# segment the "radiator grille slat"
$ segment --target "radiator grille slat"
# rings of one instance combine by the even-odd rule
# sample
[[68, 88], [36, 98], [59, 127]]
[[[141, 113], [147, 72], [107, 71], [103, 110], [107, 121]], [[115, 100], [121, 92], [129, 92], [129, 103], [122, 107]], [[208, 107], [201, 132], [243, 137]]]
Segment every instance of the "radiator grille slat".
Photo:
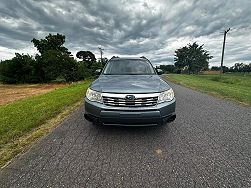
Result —
[[159, 98], [155, 96], [153, 97], [136, 98], [133, 100], [128, 100], [124, 98], [112, 97], [103, 96], [103, 100], [104, 104], [109, 106], [126, 107], [140, 107], [151, 106], [155, 106], [157, 103], [158, 99]]

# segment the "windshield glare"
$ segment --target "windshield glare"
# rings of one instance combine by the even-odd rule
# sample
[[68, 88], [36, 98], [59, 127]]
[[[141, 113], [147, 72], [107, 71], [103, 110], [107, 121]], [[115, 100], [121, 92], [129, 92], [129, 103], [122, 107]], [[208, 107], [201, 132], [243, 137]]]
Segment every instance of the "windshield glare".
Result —
[[103, 74], [108, 75], [106, 74], [113, 75], [142, 75], [155, 74], [154, 70], [151, 64], [146, 60], [110, 60], [104, 70]]

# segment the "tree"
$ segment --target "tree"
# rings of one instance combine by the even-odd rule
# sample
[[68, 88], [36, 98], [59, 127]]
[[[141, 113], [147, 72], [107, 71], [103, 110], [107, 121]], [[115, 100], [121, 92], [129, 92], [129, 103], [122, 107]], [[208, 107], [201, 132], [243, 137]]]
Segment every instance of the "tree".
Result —
[[92, 62], [96, 61], [95, 55], [91, 52], [89, 51], [79, 51], [78, 53], [77, 51], [76, 57], [83, 60], [83, 61], [88, 62]]
[[108, 58], [104, 57], [103, 56], [102, 61], [101, 63], [101, 59], [100, 57], [97, 61], [97, 63], [101, 65], [101, 68], [103, 68], [106, 64], [108, 62]]
[[211, 69], [213, 71], [220, 71], [221, 69], [221, 67], [216, 66], [212, 66]]
[[[216, 66], [212, 66], [211, 69], [211, 71], [220, 71], [221, 69], [221, 67]], [[224, 72], [228, 72], [229, 70], [230, 69], [226, 66], [222, 66], [223, 73]]]
[[56, 34], [56, 35], [49, 34], [49, 35], [44, 38], [46, 39], [42, 39], [38, 40], [34, 38], [32, 41], [37, 49], [40, 53], [41, 55], [36, 54], [36, 58], [37, 62], [34, 67], [34, 69], [39, 78], [39, 82], [48, 82], [53, 81], [59, 79], [64, 79], [67, 81], [74, 81], [78, 79], [78, 72], [77, 70], [78, 66], [76, 61], [69, 55], [71, 54], [66, 47], [63, 46], [63, 45], [65, 41], [65, 36], [60, 34]]
[[73, 57], [71, 57], [67, 54], [62, 54], [59, 52], [54, 50], [50, 50], [40, 56], [37, 56], [37, 63], [34, 69], [35, 69], [36, 74], [39, 75], [39, 82], [47, 82], [54, 81], [58, 79], [66, 79], [64, 80], [68, 82], [70, 81], [74, 81], [78, 79], [77, 72], [77, 64], [76, 59], [75, 61]]
[[209, 52], [203, 49], [203, 45], [199, 46], [195, 41], [193, 44], [189, 44], [186, 46], [176, 50], [175, 52], [175, 56], [174, 60], [175, 62], [175, 66], [181, 69], [187, 67], [189, 74], [192, 72], [195, 73], [197, 73], [202, 70], [207, 70], [208, 68], [209, 60], [213, 57], [209, 55]]
[[56, 35], [49, 34], [49, 35], [44, 38], [46, 39], [40, 39], [40, 40], [33, 38], [31, 41], [40, 53], [41, 55], [45, 53], [50, 50], [54, 50], [59, 52], [67, 54], [71, 54], [66, 47], [63, 46], [63, 45], [65, 42], [65, 36], [57, 33]]
[[95, 62], [96, 62], [96, 60], [95, 56], [92, 52], [88, 51], [79, 51], [78, 53], [77, 51], [76, 57], [83, 60], [83, 62], [87, 63], [87, 67], [90, 68], [92, 63]]
[[222, 69], [223, 73], [230, 71], [228, 70], [230, 69], [226, 66], [222, 66]]
[[243, 71], [244, 72], [251, 72], [251, 63], [247, 64], [245, 64]]
[[235, 65], [230, 68], [230, 71], [233, 72], [245, 72], [243, 73], [247, 72], [251, 72], [251, 63], [247, 64], [241, 63], [235, 63]]
[[158, 67], [156, 67], [161, 69], [165, 72], [163, 73], [176, 73], [177, 72], [177, 68], [173, 65], [161, 65]]

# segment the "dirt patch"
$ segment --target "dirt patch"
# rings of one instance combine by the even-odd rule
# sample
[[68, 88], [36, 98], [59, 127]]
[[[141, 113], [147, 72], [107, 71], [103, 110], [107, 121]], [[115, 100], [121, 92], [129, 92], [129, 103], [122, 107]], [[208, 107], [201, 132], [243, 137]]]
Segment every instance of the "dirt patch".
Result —
[[26, 84], [22, 85], [10, 85], [0, 84], [0, 105], [1, 105], [13, 102], [21, 99], [35, 95], [46, 93], [53, 90], [64, 87], [67, 84], [34, 84], [30, 85]]

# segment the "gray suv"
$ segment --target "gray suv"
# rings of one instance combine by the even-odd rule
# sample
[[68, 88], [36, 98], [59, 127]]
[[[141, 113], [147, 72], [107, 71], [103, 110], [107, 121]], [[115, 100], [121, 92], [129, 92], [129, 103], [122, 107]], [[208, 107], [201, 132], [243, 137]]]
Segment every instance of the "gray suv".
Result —
[[86, 93], [85, 102], [85, 118], [95, 124], [102, 125], [112, 125], [135, 126], [142, 126], [161, 125], [175, 120], [176, 117], [175, 110], [176, 103], [173, 90], [159, 75], [163, 72], [159, 69], [155, 70], [149, 60], [144, 57], [138, 58], [121, 58], [115, 57], [108, 61], [102, 72], [99, 68], [96, 72], [101, 75], [91, 84]]

